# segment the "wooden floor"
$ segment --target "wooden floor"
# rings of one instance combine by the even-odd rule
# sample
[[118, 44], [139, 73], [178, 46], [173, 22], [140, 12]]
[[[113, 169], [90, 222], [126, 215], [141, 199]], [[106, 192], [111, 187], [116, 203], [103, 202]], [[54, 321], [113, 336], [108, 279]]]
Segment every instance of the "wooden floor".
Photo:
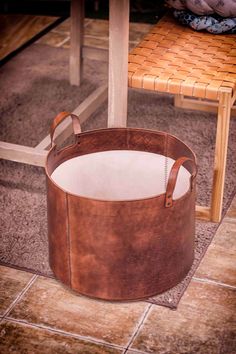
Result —
[[0, 60], [3, 59], [26, 43], [38, 34], [44, 30], [57, 21], [58, 21], [58, 17], [35, 16], [31, 15], [0, 15]]

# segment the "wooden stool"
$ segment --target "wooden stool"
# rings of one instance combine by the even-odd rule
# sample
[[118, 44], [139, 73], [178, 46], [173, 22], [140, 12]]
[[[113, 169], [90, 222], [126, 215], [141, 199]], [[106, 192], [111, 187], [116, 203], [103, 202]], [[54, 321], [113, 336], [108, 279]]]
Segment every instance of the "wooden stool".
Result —
[[229, 126], [231, 110], [236, 98], [236, 43], [234, 35], [218, 35], [196, 32], [177, 23], [175, 19], [167, 16], [154, 26], [151, 30], [139, 44], [129, 55], [129, 87], [175, 94], [175, 102], [178, 107], [211, 111], [218, 108], [217, 128], [216, 137], [214, 169], [211, 206], [207, 207], [197, 206], [196, 211], [198, 216], [218, 223], [221, 218], [228, 142]]
[[[83, 59], [86, 58], [108, 62], [109, 69], [108, 82], [95, 89], [79, 106], [74, 109], [72, 113], [79, 115], [81, 124], [96, 111], [100, 105], [108, 99], [108, 127], [122, 126], [126, 126], [127, 113], [128, 73], [129, 18], [129, 0], [118, 1], [114, 0], [109, 0], [109, 51], [104, 48], [93, 47], [84, 45], [85, 0], [71, 0], [71, 20], [70, 43], [70, 84], [79, 86], [83, 79]], [[48, 135], [34, 147], [26, 146], [3, 141], [0, 141], [0, 158], [23, 163], [39, 166], [44, 166], [46, 156], [51, 145], [50, 135]], [[57, 129], [57, 133], [56, 142], [59, 143], [64, 141], [73, 132], [72, 127], [71, 120], [64, 121]]]

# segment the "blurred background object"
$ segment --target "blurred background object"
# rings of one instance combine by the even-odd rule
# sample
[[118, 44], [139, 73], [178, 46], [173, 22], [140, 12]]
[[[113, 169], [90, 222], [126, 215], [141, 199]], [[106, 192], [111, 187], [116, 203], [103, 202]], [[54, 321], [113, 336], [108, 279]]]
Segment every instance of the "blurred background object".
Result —
[[[0, 2], [0, 14], [29, 14], [33, 15], [56, 16], [69, 16], [70, 12], [70, 0], [24, 0], [20, 1], [16, 0], [4, 0]], [[165, 11], [164, 0], [130, 0], [130, 18], [132, 22], [140, 22], [155, 23], [159, 17], [163, 15]], [[107, 19], [109, 14], [109, 0], [86, 0], [85, 3], [86, 17]]]

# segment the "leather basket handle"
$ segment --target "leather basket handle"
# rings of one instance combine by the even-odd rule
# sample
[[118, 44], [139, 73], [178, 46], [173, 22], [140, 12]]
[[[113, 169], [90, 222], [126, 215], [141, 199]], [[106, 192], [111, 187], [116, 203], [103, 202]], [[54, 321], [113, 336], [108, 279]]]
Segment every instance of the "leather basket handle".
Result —
[[191, 166], [192, 168], [190, 181], [191, 185], [191, 191], [193, 187], [193, 182], [197, 174], [197, 167], [195, 163], [192, 159], [186, 157], [182, 157], [178, 159], [177, 159], [173, 165], [170, 172], [169, 176], [166, 190], [165, 207], [171, 207], [173, 204], [173, 193], [175, 188], [178, 175], [180, 167], [186, 162], [191, 162]]
[[78, 134], [81, 133], [81, 128], [80, 121], [78, 116], [74, 114], [69, 112], [63, 111], [64, 112], [60, 112], [54, 119], [51, 125], [50, 130], [51, 146], [52, 148], [55, 144], [54, 139], [54, 134], [57, 127], [57, 126], [69, 116], [71, 116], [72, 120], [74, 134]]

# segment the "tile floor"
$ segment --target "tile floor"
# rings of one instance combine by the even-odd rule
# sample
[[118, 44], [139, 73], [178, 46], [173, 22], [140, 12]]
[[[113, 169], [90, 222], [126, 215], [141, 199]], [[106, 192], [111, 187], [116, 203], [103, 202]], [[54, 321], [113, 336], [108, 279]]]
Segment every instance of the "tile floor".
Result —
[[[31, 353], [88, 353], [125, 353], [130, 354], [155, 353], [176, 354], [180, 353], [225, 354], [232, 354], [236, 352], [236, 198], [235, 198], [200, 266], [180, 302], [179, 306], [176, 311], [142, 302], [137, 302], [117, 304], [92, 300], [78, 295], [67, 289], [57, 281], [7, 267], [0, 267], [0, 353]], [[85, 25], [85, 44], [93, 44], [103, 48], [107, 48], [108, 42], [108, 25], [107, 21], [87, 19]], [[59, 47], [69, 47], [69, 19], [36, 42]], [[143, 24], [131, 24], [130, 31], [131, 46], [148, 30], [149, 25]]]
[[[84, 45], [88, 46], [92, 46], [105, 49], [108, 49], [109, 41], [109, 25], [108, 21], [104, 20], [85, 19], [84, 34]], [[45, 44], [57, 47], [69, 48], [70, 44], [70, 19], [67, 19], [61, 24], [39, 39], [37, 43]], [[129, 38], [131, 47], [138, 43], [145, 34], [147, 33], [151, 26], [150, 24], [138, 23], [130, 23], [130, 36]]]

